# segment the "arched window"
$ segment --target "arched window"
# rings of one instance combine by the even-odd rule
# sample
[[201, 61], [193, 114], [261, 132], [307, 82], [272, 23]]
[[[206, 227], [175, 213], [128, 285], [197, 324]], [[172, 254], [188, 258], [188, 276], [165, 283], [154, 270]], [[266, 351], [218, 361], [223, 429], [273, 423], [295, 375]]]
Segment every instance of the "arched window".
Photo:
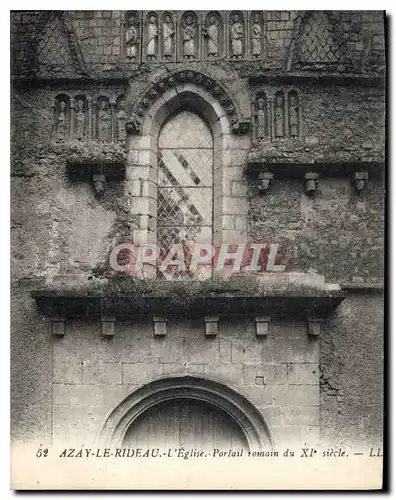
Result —
[[[195, 245], [188, 246], [190, 241], [217, 246], [224, 242], [246, 241], [248, 202], [247, 198], [235, 192], [235, 186], [242, 183], [243, 165], [250, 146], [250, 140], [245, 136], [232, 133], [232, 122], [224, 106], [228, 103], [221, 95], [221, 88], [204, 75], [180, 72], [180, 79], [184, 82], [179, 84], [172, 79], [172, 86], [166, 89], [160, 98], [143, 98], [140, 109], [150, 106], [149, 113], [143, 113], [138, 134], [131, 134], [128, 153], [129, 161], [126, 170], [125, 191], [131, 198], [131, 214], [138, 225], [133, 231], [134, 245], [155, 244], [165, 249], [177, 243], [183, 247], [185, 269], [173, 269], [181, 278], [202, 279], [210, 278], [214, 272], [209, 257], [206, 264], [198, 266], [197, 272], [189, 270], [189, 256], [198, 249]], [[158, 268], [149, 262], [142, 267], [141, 278], [158, 278]], [[173, 252], [164, 252], [165, 262], [179, 260], [179, 248]]]
[[178, 243], [187, 244], [193, 241], [199, 242], [212, 243], [213, 235], [213, 140], [212, 133], [205, 121], [195, 113], [184, 110], [170, 117], [163, 126], [158, 137], [158, 179], [157, 202], [157, 239], [159, 246], [163, 249], [167, 249], [172, 245]]

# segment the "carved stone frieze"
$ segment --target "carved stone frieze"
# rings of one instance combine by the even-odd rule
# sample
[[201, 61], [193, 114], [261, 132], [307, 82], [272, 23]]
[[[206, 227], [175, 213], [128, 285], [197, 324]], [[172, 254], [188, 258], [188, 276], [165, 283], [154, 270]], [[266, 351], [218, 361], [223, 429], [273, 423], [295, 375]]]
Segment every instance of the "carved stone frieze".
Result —
[[257, 91], [253, 99], [252, 106], [252, 114], [254, 118], [254, 137], [256, 141], [267, 139], [271, 139], [296, 138], [302, 136], [302, 119], [301, 98], [299, 92], [293, 88], [284, 88], [270, 87], [265, 89]]
[[80, 92], [74, 93], [67, 92], [59, 93], [55, 96], [53, 104], [53, 142], [60, 143], [77, 142], [82, 143], [94, 141], [104, 144], [115, 143], [126, 143], [126, 123], [125, 98], [122, 90], [115, 93], [102, 92], [97, 94], [92, 94]]
[[177, 62], [227, 59], [231, 61], [252, 60], [258, 60], [264, 58], [265, 32], [265, 11], [145, 11], [141, 12], [133, 11], [127, 11], [124, 15], [124, 40], [125, 46], [124, 57], [126, 61], [135, 61], [141, 45], [141, 60], [152, 63], [169, 62]]

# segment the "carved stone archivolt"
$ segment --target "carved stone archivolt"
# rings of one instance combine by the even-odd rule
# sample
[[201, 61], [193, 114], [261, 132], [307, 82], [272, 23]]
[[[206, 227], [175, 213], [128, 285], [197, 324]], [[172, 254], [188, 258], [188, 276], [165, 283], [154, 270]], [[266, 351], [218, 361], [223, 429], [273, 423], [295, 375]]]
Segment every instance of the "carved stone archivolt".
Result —
[[168, 74], [151, 85], [135, 105], [131, 114], [126, 124], [127, 133], [136, 134], [140, 133], [143, 121], [152, 103], [168, 90], [173, 88], [182, 83], [190, 83], [202, 87], [207, 91], [219, 102], [230, 122], [232, 131], [238, 134], [246, 134], [251, 128], [251, 122], [245, 121], [241, 121], [238, 116], [237, 110], [232, 99], [228, 94], [225, 88], [212, 78], [195, 70], [187, 69]]
[[153, 62], [171, 61], [175, 62], [226, 59], [234, 61], [250, 59], [256, 60], [264, 57], [265, 25], [265, 11], [146, 11], [127, 11], [124, 15], [124, 56], [126, 60], [134, 61], [140, 56], [142, 61]]
[[116, 93], [112, 94], [102, 93], [95, 95], [79, 93], [73, 94], [64, 92], [56, 95], [53, 105], [53, 141], [61, 143], [71, 141], [76, 141], [80, 142], [89, 141], [96, 141], [102, 143], [125, 143], [126, 137], [126, 127], [127, 115], [125, 109], [125, 99], [123, 93]]
[[256, 92], [252, 105], [252, 113], [254, 117], [254, 136], [256, 140], [271, 139], [294, 138], [300, 137], [302, 133], [301, 97], [295, 88], [283, 89], [273, 88]]

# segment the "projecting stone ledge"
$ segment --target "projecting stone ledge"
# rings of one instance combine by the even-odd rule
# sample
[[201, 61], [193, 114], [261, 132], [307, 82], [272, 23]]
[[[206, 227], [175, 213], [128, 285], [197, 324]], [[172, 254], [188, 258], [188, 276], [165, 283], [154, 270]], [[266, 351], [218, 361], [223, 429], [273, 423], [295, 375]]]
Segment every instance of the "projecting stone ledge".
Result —
[[280, 177], [302, 177], [309, 172], [315, 172], [325, 177], [330, 176], [344, 176], [352, 175], [357, 172], [367, 172], [370, 178], [383, 176], [385, 160], [384, 153], [384, 145], [382, 141], [374, 144], [370, 143], [356, 144], [352, 146], [348, 144], [341, 144], [337, 146], [327, 143], [320, 143], [318, 138], [309, 136], [298, 138], [284, 138], [273, 141], [263, 140], [257, 143], [249, 152], [246, 167], [246, 173], [249, 178], [256, 179], [261, 172], [269, 172]]
[[330, 316], [337, 306], [345, 299], [346, 295], [338, 285], [326, 285], [322, 276], [299, 273], [284, 273], [279, 274], [243, 277], [218, 278], [202, 281], [177, 281], [143, 280], [127, 277], [98, 280], [91, 285], [77, 284], [67, 284], [68, 279], [56, 280], [40, 289], [30, 292], [40, 310], [49, 317], [64, 317], [68, 318], [85, 316], [134, 317], [138, 315], [152, 315], [156, 316], [181, 315], [192, 317], [227, 315], [243, 315], [298, 318], [316, 317], [323, 318]]

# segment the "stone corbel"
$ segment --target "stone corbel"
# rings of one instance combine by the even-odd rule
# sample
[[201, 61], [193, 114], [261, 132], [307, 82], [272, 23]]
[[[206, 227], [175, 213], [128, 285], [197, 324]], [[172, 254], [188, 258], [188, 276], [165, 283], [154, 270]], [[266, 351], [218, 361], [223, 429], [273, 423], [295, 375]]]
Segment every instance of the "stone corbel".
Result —
[[205, 316], [204, 320], [205, 322], [205, 335], [208, 336], [217, 336], [219, 332], [219, 316]]
[[308, 172], [304, 174], [304, 187], [305, 191], [308, 196], [314, 196], [317, 190], [318, 186], [319, 178], [319, 174], [316, 172]]
[[130, 118], [126, 123], [126, 129], [127, 133], [132, 134], [139, 134], [141, 131], [141, 121], [136, 114], [132, 114]]
[[101, 174], [93, 174], [92, 178], [95, 195], [99, 198], [102, 197], [106, 189], [106, 179], [105, 175]]
[[163, 317], [153, 317], [154, 329], [154, 335], [157, 336], [166, 336], [167, 334], [167, 318]]
[[360, 194], [364, 192], [366, 188], [368, 180], [368, 172], [366, 171], [363, 171], [359, 172], [354, 172], [352, 176], [352, 183], [355, 190], [358, 194]]
[[51, 320], [51, 331], [52, 335], [57, 336], [61, 336], [62, 338], [65, 334], [66, 330], [66, 322], [65, 318], [54, 318], [52, 319]]
[[106, 317], [102, 316], [101, 319], [101, 336], [109, 338], [114, 336], [115, 317]]
[[317, 338], [320, 336], [322, 329], [323, 319], [317, 318], [309, 317], [307, 318], [308, 324], [308, 335], [311, 337]]
[[255, 317], [256, 329], [256, 336], [259, 337], [266, 337], [269, 333], [269, 329], [270, 319], [272, 319], [268, 316], [257, 316]]
[[259, 190], [260, 193], [265, 193], [269, 191], [271, 182], [273, 178], [274, 174], [270, 172], [266, 171], [262, 172], [260, 172], [257, 181], [257, 186]]
[[239, 135], [243, 135], [249, 133], [252, 128], [252, 123], [249, 121], [236, 121], [236, 122], [232, 124], [232, 129], [235, 134]]

